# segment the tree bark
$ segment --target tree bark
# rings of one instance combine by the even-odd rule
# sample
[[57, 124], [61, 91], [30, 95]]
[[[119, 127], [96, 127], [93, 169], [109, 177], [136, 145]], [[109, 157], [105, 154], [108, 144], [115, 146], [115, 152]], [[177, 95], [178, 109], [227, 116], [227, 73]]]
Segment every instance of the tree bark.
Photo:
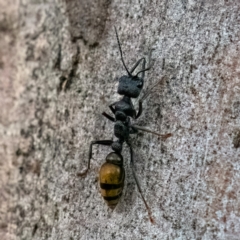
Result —
[[[240, 162], [240, 23], [239, 19], [240, 1], [142, 1], [77, 0], [61, 1], [8, 1], [0, 0], [0, 99], [1, 103], [0, 126], [0, 178], [1, 182], [0, 211], [0, 239], [239, 239], [240, 229]], [[130, 138], [137, 157], [136, 170], [144, 196], [153, 213], [154, 225], [150, 222], [146, 209], [136, 186], [129, 163], [130, 156], [128, 147], [124, 146], [123, 153], [126, 176], [123, 195], [115, 210], [109, 209], [100, 195], [98, 183], [98, 172], [111, 148], [103, 146], [95, 146], [90, 170], [85, 178], [79, 175], [87, 166], [89, 145], [92, 140], [113, 139], [113, 123], [100, 114], [104, 111], [109, 112], [108, 106], [121, 98], [117, 93], [118, 78], [127, 73], [122, 64], [113, 26], [117, 28], [126, 64], [130, 69], [140, 57], [148, 55], [149, 49], [155, 49], [152, 53], [153, 67], [146, 74], [143, 93], [157, 83], [143, 104], [143, 116], [135, 123], [162, 134], [172, 133], [171, 137], [164, 139], [150, 133], [140, 132]], [[164, 76], [164, 81], [159, 80]]]

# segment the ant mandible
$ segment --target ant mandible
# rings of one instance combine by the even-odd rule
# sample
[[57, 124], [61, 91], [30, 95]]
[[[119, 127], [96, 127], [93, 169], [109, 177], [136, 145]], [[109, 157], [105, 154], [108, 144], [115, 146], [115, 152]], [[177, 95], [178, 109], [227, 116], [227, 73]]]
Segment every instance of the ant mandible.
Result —
[[[99, 178], [101, 193], [102, 196], [110, 208], [114, 209], [120, 199], [124, 185], [125, 172], [123, 165], [123, 158], [121, 154], [123, 143], [126, 142], [130, 150], [130, 163], [136, 184], [149, 215], [151, 222], [154, 222], [152, 216], [151, 211], [144, 197], [138, 180], [134, 168], [134, 161], [135, 155], [132, 147], [129, 141], [129, 134], [136, 134], [140, 130], [152, 133], [160, 136], [164, 138], [170, 137], [171, 134], [162, 135], [140, 126], [131, 123], [131, 119], [138, 119], [142, 113], [142, 102], [149, 94], [149, 90], [139, 101], [138, 113], [134, 107], [131, 98], [137, 98], [140, 94], [144, 84], [145, 71], [146, 73], [151, 67], [150, 63], [148, 67], [146, 67], [146, 58], [144, 57], [137, 61], [130, 71], [128, 69], [124, 61], [121, 46], [116, 28], [115, 31], [122, 62], [127, 74], [119, 78], [118, 93], [124, 97], [119, 101], [113, 103], [109, 107], [114, 116], [113, 117], [105, 112], [101, 114], [114, 123], [114, 134], [117, 139], [116, 141], [110, 140], [102, 140], [92, 141], [90, 145], [87, 169], [79, 175], [85, 176], [90, 168], [90, 162], [92, 158], [92, 148], [94, 144], [111, 146], [113, 151], [106, 156], [106, 161], [102, 166], [99, 173]], [[142, 62], [141, 70], [134, 75], [133, 72], [138, 66]], [[151, 49], [149, 56], [151, 55]], [[150, 62], [150, 56], [148, 61]]]

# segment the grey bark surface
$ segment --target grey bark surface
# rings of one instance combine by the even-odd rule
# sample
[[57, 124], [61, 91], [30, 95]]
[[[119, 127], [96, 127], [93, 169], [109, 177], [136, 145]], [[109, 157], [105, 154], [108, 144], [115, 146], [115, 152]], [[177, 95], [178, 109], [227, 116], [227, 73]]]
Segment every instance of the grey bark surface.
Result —
[[[0, 99], [1, 103], [0, 126], [0, 239], [175, 239], [239, 239], [240, 229], [240, 49], [240, 1], [210, 1], [112, 1], [106, 0], [36, 1], [32, 0], [16, 1], [0, 0]], [[137, 154], [136, 171], [146, 199], [152, 211], [155, 223], [151, 223], [133, 178], [129, 163], [129, 149], [125, 146], [123, 152], [126, 174], [124, 193], [114, 212], [106, 206], [99, 192], [98, 172], [111, 148], [95, 145], [90, 171], [84, 179], [78, 175], [87, 166], [89, 144], [93, 140], [113, 138], [113, 123], [100, 114], [104, 111], [109, 112], [108, 105], [121, 98], [116, 92], [119, 77], [125, 74], [121, 61], [113, 26], [118, 29], [126, 63], [130, 67], [143, 56], [147, 56], [149, 49], [154, 48], [153, 54], [154, 66], [146, 75], [144, 91], [155, 84], [165, 75], [165, 80], [159, 84], [143, 104], [143, 114], [137, 123], [160, 133], [173, 133], [172, 137], [164, 140], [148, 133], [140, 133], [130, 139]]]

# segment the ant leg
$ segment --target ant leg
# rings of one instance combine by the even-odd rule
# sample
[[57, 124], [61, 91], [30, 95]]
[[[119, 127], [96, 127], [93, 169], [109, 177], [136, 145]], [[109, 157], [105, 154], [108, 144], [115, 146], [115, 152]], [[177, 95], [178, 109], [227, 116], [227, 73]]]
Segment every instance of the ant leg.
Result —
[[131, 157], [130, 163], [132, 170], [135, 181], [137, 185], [138, 190], [141, 196], [146, 208], [148, 212], [149, 217], [151, 222], [154, 223], [154, 219], [153, 219], [151, 211], [143, 195], [140, 185], [139, 181], [138, 181], [134, 167], [134, 152], [130, 143], [127, 140], [127, 143], [130, 149], [130, 153]]
[[92, 157], [92, 146], [95, 144], [104, 145], [108, 146], [112, 145], [113, 141], [111, 140], [99, 140], [95, 141], [92, 141], [90, 144], [89, 152], [88, 163], [87, 169], [83, 172], [78, 174], [80, 176], [85, 176], [90, 168], [90, 161]]
[[105, 112], [104, 112], [101, 114], [110, 120], [110, 121], [115, 122], [115, 119], [111, 116]]
[[110, 105], [109, 106], [110, 109], [115, 116], [116, 109], [115, 111], [115, 108], [113, 106], [118, 102], [115, 102]]
[[143, 100], [141, 98], [138, 103], [139, 106], [137, 115], [136, 115], [135, 119], [136, 119], [141, 116], [143, 108], [142, 109], [142, 104]]
[[[110, 121], [115, 122], [115, 118], [111, 116], [105, 112], [104, 112], [101, 114], [110, 120]], [[110, 105], [109, 106], [109, 107], [113, 114], [115, 115], [115, 108], [113, 106], [116, 104], [114, 103]]]
[[172, 136], [172, 133], [164, 134], [160, 134], [156, 132], [151, 130], [144, 127], [133, 124], [134, 125], [131, 125], [132, 128], [136, 130], [139, 130], [151, 133], [159, 136], [164, 139], [168, 139], [167, 138]]
[[136, 62], [132, 69], [130, 71], [131, 75], [132, 74], [134, 70], [135, 70], [142, 60], [146, 61], [144, 57], [142, 58]]
[[113, 114], [115, 114], [115, 108], [113, 108], [113, 104], [112, 103], [109, 107]]
[[[115, 118], [111, 116], [105, 112], [104, 112], [101, 114], [110, 120], [110, 121], [115, 122]], [[116, 103], [115, 101], [113, 104], [109, 105], [109, 107], [112, 113], [115, 115], [116, 110], [115, 110], [114, 106]]]

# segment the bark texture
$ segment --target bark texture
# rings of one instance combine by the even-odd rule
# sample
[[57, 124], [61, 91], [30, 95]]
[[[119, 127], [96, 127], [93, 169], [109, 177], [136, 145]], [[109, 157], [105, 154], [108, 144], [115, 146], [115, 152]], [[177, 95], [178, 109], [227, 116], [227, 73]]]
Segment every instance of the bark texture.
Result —
[[[126, 1], [92, 0], [44, 1], [38, 0], [10, 1], [0, 0], [0, 100], [1, 104], [0, 125], [0, 239], [190, 239], [239, 239], [240, 233], [240, 42], [240, 2], [231, 0], [207, 1], [176, 0], [172, 1]], [[90, 171], [84, 179], [78, 175], [86, 167], [90, 141], [100, 139], [111, 139], [113, 135], [113, 123], [102, 116], [101, 111], [109, 111], [107, 106], [120, 98], [116, 91], [119, 77], [125, 74], [121, 61], [113, 26], [118, 29], [126, 63], [130, 67], [140, 58], [147, 55], [149, 49], [154, 48], [153, 54], [154, 66], [146, 75], [145, 89], [157, 83], [163, 75], [166, 79], [159, 84], [143, 104], [144, 110], [138, 124], [161, 133], [172, 133], [173, 137], [163, 140], [145, 132], [132, 137], [132, 143], [137, 154], [136, 170], [146, 199], [152, 211], [155, 224], [150, 223], [145, 207], [136, 187], [129, 164], [129, 151], [126, 146], [123, 151], [126, 173], [124, 193], [120, 202], [113, 212], [107, 207], [100, 195], [97, 176], [107, 154], [111, 151], [108, 147], [96, 145]]]

